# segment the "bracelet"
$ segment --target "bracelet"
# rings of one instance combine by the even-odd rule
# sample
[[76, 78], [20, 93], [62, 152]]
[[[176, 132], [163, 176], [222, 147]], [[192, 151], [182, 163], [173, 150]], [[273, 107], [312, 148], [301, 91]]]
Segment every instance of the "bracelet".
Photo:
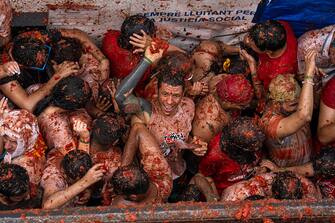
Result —
[[154, 63], [150, 60], [150, 59], [145, 56], [144, 57], [143, 59], [150, 64]]
[[305, 77], [304, 75], [304, 80], [308, 80], [309, 79], [313, 80], [314, 78], [315, 77], [306, 75]]
[[309, 80], [305, 80], [307, 81], [302, 81], [302, 84], [308, 83], [312, 85], [313, 86], [314, 86], [314, 82]]
[[91, 142], [89, 141], [84, 141], [80, 139], [79, 138], [79, 142], [83, 143], [84, 144], [89, 144]]

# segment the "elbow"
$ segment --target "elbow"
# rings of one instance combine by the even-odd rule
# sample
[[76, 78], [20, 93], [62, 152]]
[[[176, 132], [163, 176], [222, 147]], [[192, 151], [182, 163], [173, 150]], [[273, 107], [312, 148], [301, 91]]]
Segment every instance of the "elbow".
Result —
[[299, 119], [303, 121], [305, 123], [309, 123], [312, 119], [312, 110], [311, 112], [309, 111], [300, 110], [299, 114], [298, 112], [299, 118]]
[[52, 206], [54, 205], [51, 204], [51, 202], [47, 201], [45, 202], [43, 202], [42, 207], [42, 209], [46, 209], [50, 210], [56, 208]]

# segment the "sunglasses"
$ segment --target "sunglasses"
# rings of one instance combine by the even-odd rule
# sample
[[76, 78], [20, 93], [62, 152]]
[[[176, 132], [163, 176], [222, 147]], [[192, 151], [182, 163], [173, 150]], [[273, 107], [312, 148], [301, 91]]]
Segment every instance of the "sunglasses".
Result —
[[41, 67], [30, 67], [28, 68], [36, 70], [40, 71], [44, 71], [47, 65], [51, 52], [51, 47], [47, 45], [45, 45], [45, 49], [46, 48], [48, 52], [46, 57], [44, 65]]

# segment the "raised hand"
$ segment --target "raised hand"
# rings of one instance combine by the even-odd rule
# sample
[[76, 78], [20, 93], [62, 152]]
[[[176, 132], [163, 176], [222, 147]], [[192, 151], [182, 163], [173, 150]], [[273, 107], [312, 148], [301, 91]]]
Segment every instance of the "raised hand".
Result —
[[251, 74], [256, 74], [257, 66], [256, 60], [249, 54], [248, 54], [246, 50], [242, 49], [241, 51], [240, 49], [240, 56], [247, 61], [248, 64], [250, 69]]
[[74, 123], [73, 127], [73, 131], [77, 133], [81, 139], [88, 139], [90, 137], [90, 133], [88, 129], [87, 128], [87, 124], [79, 120], [75, 120]]
[[129, 43], [133, 45], [133, 46], [137, 48], [132, 52], [135, 53], [141, 53], [145, 51], [147, 47], [151, 46], [152, 38], [148, 35], [142, 30], [141, 29], [142, 36], [135, 33], [130, 37], [130, 39]]
[[156, 61], [160, 60], [163, 55], [164, 49], [160, 48], [159, 49], [157, 45], [154, 41], [151, 43], [151, 47], [147, 47], [145, 51], [145, 57], [149, 59], [153, 63], [158, 62]]
[[103, 177], [106, 171], [103, 167], [105, 165], [102, 163], [94, 165], [92, 168], [90, 168], [83, 178], [84, 181], [88, 182], [89, 185], [91, 185], [101, 180]]
[[105, 112], [112, 106], [112, 102], [106, 97], [100, 96], [99, 97], [96, 103], [96, 107], [100, 110], [104, 112]]
[[190, 89], [188, 93], [189, 94], [194, 96], [199, 95], [205, 95], [209, 93], [209, 86], [207, 82], [199, 81], [198, 81], [194, 83], [193, 84]]
[[20, 74], [20, 68], [17, 62], [15, 61], [11, 61], [9, 62], [8, 62], [4, 64], [3, 65], [3, 69], [5, 73], [7, 76], [11, 76], [16, 74]]
[[55, 73], [54, 78], [57, 79], [61, 79], [71, 75], [72, 74], [78, 73], [79, 69], [79, 67], [78, 63], [66, 61], [64, 61], [64, 62], [58, 65], [54, 65]]

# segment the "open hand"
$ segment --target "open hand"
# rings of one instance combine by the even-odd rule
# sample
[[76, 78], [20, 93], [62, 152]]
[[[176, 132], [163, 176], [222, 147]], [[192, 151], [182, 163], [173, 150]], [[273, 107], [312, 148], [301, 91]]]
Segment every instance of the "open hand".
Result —
[[133, 45], [133, 46], [137, 48], [132, 52], [135, 53], [141, 53], [145, 51], [151, 44], [152, 38], [148, 35], [142, 30], [141, 29], [142, 36], [135, 33], [130, 37], [130, 39], [129, 43]]
[[87, 124], [82, 121], [78, 120], [75, 120], [74, 122], [73, 129], [80, 137], [81, 139], [85, 139], [89, 138], [90, 134], [89, 130], [87, 128]]

